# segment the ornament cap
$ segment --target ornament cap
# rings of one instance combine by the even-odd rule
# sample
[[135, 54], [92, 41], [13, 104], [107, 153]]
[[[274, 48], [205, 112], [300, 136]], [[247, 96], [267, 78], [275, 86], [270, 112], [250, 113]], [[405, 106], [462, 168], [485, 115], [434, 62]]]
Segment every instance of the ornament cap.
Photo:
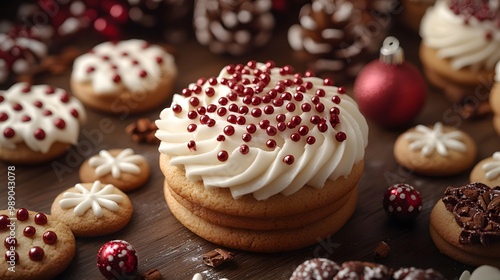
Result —
[[380, 50], [380, 55], [379, 60], [386, 64], [397, 65], [403, 64], [404, 62], [404, 54], [403, 50], [400, 46], [399, 40], [396, 37], [390, 36], [384, 39], [382, 46]]

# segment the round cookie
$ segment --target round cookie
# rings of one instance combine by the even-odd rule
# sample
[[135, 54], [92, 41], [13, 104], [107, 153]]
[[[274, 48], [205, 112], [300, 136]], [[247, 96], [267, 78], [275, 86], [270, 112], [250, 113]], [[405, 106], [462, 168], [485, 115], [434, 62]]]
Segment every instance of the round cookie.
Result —
[[86, 115], [82, 105], [76, 98], [72, 98], [67, 91], [47, 85], [31, 85], [27, 83], [18, 83], [4, 91], [0, 91], [0, 160], [18, 164], [35, 164], [49, 161], [63, 154], [72, 145], [77, 143], [80, 130], [80, 124], [85, 120]]
[[445, 192], [443, 199], [439, 200], [431, 211], [430, 220], [430, 234], [435, 244], [442, 253], [460, 262], [471, 265], [477, 266], [485, 264], [494, 266], [500, 268], [500, 243], [498, 237], [500, 234], [500, 224], [498, 223], [500, 210], [500, 187], [490, 188], [482, 183], [472, 183], [461, 187], [448, 187]]
[[133, 206], [127, 195], [112, 185], [103, 185], [98, 180], [93, 183], [87, 183], [77, 184], [73, 187], [68, 189], [56, 197], [52, 205], [51, 210], [52, 215], [68, 225], [76, 236], [81, 237], [91, 237], [109, 234], [118, 231], [127, 225], [132, 216], [133, 210]]
[[394, 157], [399, 164], [419, 174], [434, 176], [445, 176], [454, 175], [462, 172], [469, 168], [473, 163], [477, 155], [477, 148], [475, 142], [469, 135], [464, 132], [451, 127], [445, 126], [438, 122], [432, 127], [428, 127], [420, 125], [410, 129], [399, 136], [394, 145]]
[[135, 154], [133, 150], [129, 148], [125, 149], [113, 149], [108, 151], [102, 150], [96, 155], [88, 159], [81, 165], [79, 173], [81, 182], [86, 183], [93, 182], [97, 180], [105, 184], [110, 184], [125, 192], [131, 191], [141, 186], [148, 180], [150, 173], [150, 168], [148, 163], [143, 156]]
[[470, 176], [470, 182], [480, 182], [489, 186], [500, 186], [500, 152], [496, 152], [490, 157], [486, 158], [482, 160], [478, 163], [476, 165], [472, 170]]
[[0, 278], [8, 280], [35, 280], [51, 279], [62, 272], [71, 262], [75, 254], [76, 249], [74, 236], [69, 227], [62, 222], [58, 220], [53, 216], [30, 211], [20, 207], [17, 211], [13, 210], [0, 210], [0, 228], [1, 240], [5, 240], [4, 245], [5, 258], [0, 263]]
[[115, 114], [125, 115], [149, 110], [161, 104], [170, 97], [177, 72], [173, 57], [159, 46], [151, 45], [146, 41], [134, 39], [116, 42], [105, 42], [96, 46], [90, 51], [75, 60], [71, 77], [71, 87], [75, 96], [81, 100], [85, 105], [94, 109]]

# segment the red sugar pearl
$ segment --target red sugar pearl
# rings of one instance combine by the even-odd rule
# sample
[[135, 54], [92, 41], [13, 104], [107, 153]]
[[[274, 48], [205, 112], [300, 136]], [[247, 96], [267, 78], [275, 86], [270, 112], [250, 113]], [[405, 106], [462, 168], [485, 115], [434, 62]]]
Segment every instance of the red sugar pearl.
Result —
[[264, 108], [264, 113], [268, 115], [273, 114], [274, 112], [274, 107], [270, 105], [266, 105]]
[[193, 106], [195, 107], [199, 105], [199, 99], [196, 97], [192, 97], [189, 99], [189, 103]]
[[19, 208], [16, 213], [16, 216], [18, 220], [23, 221], [27, 220], [29, 217], [29, 211], [27, 209], [23, 208]]
[[31, 237], [35, 235], [36, 231], [36, 228], [32, 226], [26, 226], [23, 231], [23, 235], [27, 237]]
[[284, 122], [286, 119], [286, 115], [284, 114], [280, 114], [276, 115], [276, 121], [280, 122]]
[[283, 162], [289, 165], [293, 164], [294, 160], [294, 157], [291, 155], [287, 155], [283, 158]]
[[259, 123], [259, 127], [262, 129], [267, 129], [269, 127], [270, 123], [270, 121], [266, 119], [262, 120]]
[[251, 141], [252, 137], [249, 133], [244, 133], [242, 136], [242, 140], [245, 142], [247, 142]]
[[251, 112], [251, 115], [256, 118], [260, 117], [262, 114], [262, 112], [260, 108], [253, 108]]
[[37, 213], [34, 218], [35, 223], [38, 225], [43, 225], [47, 223], [47, 216], [43, 213]]
[[277, 132], [277, 131], [276, 127], [272, 126], [268, 126], [266, 129], [267, 134], [270, 136], [275, 136]]
[[121, 79], [120, 75], [116, 74], [112, 77], [112, 81], [115, 83], [119, 83], [121, 80]]
[[236, 124], [237, 118], [235, 115], [230, 114], [229, 116], [228, 114], [227, 120], [229, 123]]
[[298, 131], [299, 135], [304, 136], [308, 134], [309, 130], [309, 128], [307, 126], [303, 125], [299, 127]]
[[227, 160], [228, 158], [228, 152], [224, 150], [222, 150], [218, 152], [217, 155], [218, 160], [223, 162]]
[[304, 97], [302, 93], [296, 92], [294, 95], [294, 99], [297, 101], [302, 101]]
[[230, 93], [226, 95], [227, 98], [232, 101], [236, 101], [238, 98], [238, 94], [234, 92], [230, 92]]
[[196, 85], [192, 86], [191, 90], [196, 94], [197, 94], [201, 93], [202, 89], [199, 85]]
[[286, 130], [287, 127], [285, 123], [283, 122], [278, 122], [276, 126], [278, 127], [276, 128], [280, 131], [282, 131]]
[[277, 97], [278, 92], [276, 90], [272, 89], [268, 92], [268, 94], [269, 96], [274, 99], [275, 98]]
[[265, 64], [268, 69], [276, 67], [275, 66], [275, 62], [271, 60], [270, 60], [265, 63]]
[[223, 85], [227, 85], [228, 83], [228, 79], [224, 78], [221, 78], [220, 83]]
[[52, 245], [56, 243], [57, 241], [57, 234], [55, 232], [51, 231], [45, 231], [43, 235], [43, 241], [47, 244]]
[[290, 112], [291, 112], [295, 111], [296, 107], [296, 105], [294, 103], [290, 102], [286, 105], [286, 109]]
[[217, 109], [217, 115], [221, 117], [225, 115], [227, 113], [227, 109], [225, 107], [221, 107]]
[[341, 100], [339, 96], [333, 96], [331, 100], [332, 100], [333, 103], [338, 104], [342, 101]]
[[340, 94], [345, 94], [346, 92], [346, 91], [345, 87], [338, 87], [337, 92]]
[[285, 87], [282, 85], [277, 85], [273, 88], [279, 93], [283, 93], [285, 91]]
[[303, 82], [302, 78], [300, 77], [296, 77], [293, 79], [293, 83], [296, 84], [302, 84]]
[[248, 145], [244, 144], [243, 143], [240, 147], [239, 151], [243, 154], [247, 154], [249, 152], [249, 148]]
[[245, 87], [243, 90], [243, 94], [245, 95], [249, 95], [251, 96], [255, 93], [253, 88], [249, 87]]
[[324, 85], [327, 86], [332, 86], [334, 85], [334, 81], [333, 80], [329, 78], [325, 78], [323, 82]]
[[318, 128], [320, 132], [326, 132], [328, 128], [328, 124], [327, 126], [326, 122], [321, 122], [317, 124]]
[[190, 89], [186, 88], [185, 88], [183, 89], [182, 89], [181, 93], [184, 97], [188, 97], [191, 96], [192, 92]]
[[21, 121], [24, 122], [29, 122], [31, 119], [32, 118], [26, 115], [22, 117]]
[[249, 112], [249, 108], [246, 106], [243, 106], [239, 107], [239, 113], [244, 115], [248, 113]]
[[242, 78], [241, 82], [243, 85], [247, 85], [251, 83], [249, 79], [247, 78]]
[[195, 124], [189, 124], [187, 127], [187, 131], [189, 132], [193, 132], [197, 129], [197, 125]]
[[318, 124], [320, 123], [320, 119], [322, 119], [317, 115], [313, 115], [315, 116], [311, 116], [310, 121], [312, 124]]
[[[242, 94], [244, 91], [245, 87], [243, 85], [239, 84], [234, 84], [232, 87], [233, 91], [237, 94]], [[241, 79], [241, 77], [238, 78]]]
[[215, 90], [211, 87], [209, 87], [205, 89], [205, 94], [210, 97], [213, 97], [211, 96], [215, 95]]
[[317, 103], [319, 104], [315, 104], [315, 107], [316, 111], [320, 113], [324, 111], [325, 109], [325, 107], [323, 103]]
[[347, 136], [344, 132], [337, 132], [335, 136], [335, 138], [338, 142], [342, 142], [346, 140]]
[[156, 59], [154, 60], [158, 63], [156, 64], [162, 64], [163, 62], [163, 58], [158, 56], [154, 58]]
[[253, 96], [251, 102], [252, 105], [256, 106], [260, 104], [261, 104], [262, 100], [259, 96]]
[[147, 72], [145, 70], [141, 70], [139, 73], [139, 77], [144, 78], [147, 76]]
[[42, 113], [44, 116], [48, 116], [52, 115], [52, 112], [49, 110], [47, 109], [42, 112]]
[[324, 97], [325, 96], [325, 92], [324, 89], [317, 89], [315, 94], [320, 97]]
[[205, 115], [207, 110], [206, 109], [204, 106], [201, 106], [197, 108], [197, 112], [201, 115]]
[[285, 102], [281, 99], [274, 99], [272, 102], [274, 106], [279, 107], [281, 107], [284, 103]]
[[230, 136], [234, 134], [235, 130], [233, 126], [229, 125], [227, 125], [223, 130], [226, 135]]
[[247, 132], [250, 133], [255, 133], [257, 128], [256, 129], [256, 125], [252, 123], [252, 124], [247, 125], [246, 128]]
[[15, 132], [12, 128], [8, 127], [6, 129], [5, 127], [4, 134], [3, 132], [5, 138], [10, 138], [14, 137], [16, 133]]
[[300, 116], [296, 115], [297, 116], [293, 116], [291, 119], [291, 120], [295, 125], [299, 125], [300, 124], [302, 120]]
[[16, 247], [18, 243], [17, 239], [16, 238], [9, 235], [9, 236], [6, 237], [4, 241], [4, 246], [8, 249], [12, 246]]
[[35, 246], [31, 248], [29, 252], [29, 258], [34, 261], [40, 261], [42, 260], [44, 256], [44, 252], [42, 248], [38, 246]]
[[270, 139], [266, 141], [266, 146], [271, 149], [274, 149], [277, 145], [276, 141], [274, 139]]
[[182, 111], [182, 107], [180, 105], [176, 104], [175, 103], [172, 107], [172, 111], [177, 114], [181, 113]]
[[237, 104], [233, 103], [228, 106], [228, 110], [232, 112], [238, 112], [238, 108], [239, 109]]
[[245, 95], [242, 100], [243, 103], [248, 105], [251, 104], [252, 100], [252, 96], [250, 95]]
[[35, 107], [41, 108], [43, 105], [44, 104], [40, 101], [35, 101], [34, 104]]
[[31, 87], [32, 86], [28, 85], [26, 86], [22, 89], [21, 90], [22, 93], [27, 93], [31, 91]]
[[7, 228], [10, 224], [10, 218], [6, 215], [0, 215], [0, 230], [4, 230], [7, 229]]
[[308, 138], [307, 136], [306, 142], [307, 144], [312, 145], [314, 144], [316, 140], [315, 137], [311, 136], [310, 136]]
[[246, 122], [246, 118], [243, 116], [238, 116], [236, 120], [236, 123], [240, 125], [244, 125]]
[[187, 144], [188, 149], [192, 151], [196, 151], [196, 142], [192, 140], [190, 140]]
[[21, 111], [23, 109], [22, 105], [21, 105], [17, 103], [13, 105], [12, 108], [16, 111]]
[[220, 142], [225, 141], [225, 136], [223, 135], [218, 135], [216, 139], [216, 140]]
[[331, 127], [335, 127], [339, 122], [340, 124], [340, 120], [338, 116], [338, 115], [332, 115], [330, 119], [330, 124], [333, 126]]
[[207, 123], [208, 127], [211, 127], [215, 126], [216, 122], [214, 119], [209, 119]]
[[95, 71], [95, 67], [90, 66], [90, 68], [89, 66], [86, 70], [86, 73], [89, 74]]
[[5, 255], [5, 259], [7, 262], [12, 260], [13, 257], [14, 262], [16, 262], [16, 264], [19, 260], [19, 254], [16, 252], [14, 252], [14, 256], [12, 257], [12, 251], [6, 251]]
[[196, 111], [194, 110], [190, 110], [192, 111], [189, 111], [187, 115], [189, 119], [193, 119], [197, 118], [197, 114], [198, 115]]
[[292, 129], [296, 127], [296, 125], [293, 121], [289, 121], [287, 124], [287, 127], [290, 129]]
[[235, 71], [235, 66], [232, 64], [230, 64], [226, 66], [225, 69], [228, 73], [229, 74], [233, 74]]
[[217, 110], [217, 106], [214, 104], [211, 104], [207, 105], [207, 112], [212, 113], [216, 111]]
[[337, 115], [341, 112], [340, 111], [338, 107], [332, 107], [330, 110], [330, 114], [333, 115]]
[[301, 137], [298, 133], [293, 133], [290, 135], [290, 139], [295, 142], [296, 142], [300, 141]]
[[255, 68], [257, 64], [258, 63], [254, 60], [251, 60], [246, 63], [246, 64], [249, 68], [254, 69], [255, 69]]
[[8, 115], [6, 113], [2, 112], [1, 114], [0, 112], [0, 122], [3, 122], [7, 120], [8, 119]]
[[292, 100], [292, 94], [289, 92], [285, 92], [280, 95], [280, 99], [289, 101]]
[[300, 85], [296, 87], [296, 91], [299, 92], [305, 92], [306, 90], [305, 86], [301, 85]]
[[219, 104], [223, 106], [227, 105], [228, 101], [229, 100], [225, 97], [220, 97], [218, 101]]
[[[200, 86], [204, 85], [206, 81], [206, 79], [204, 78], [199, 78], [196, 82], [197, 85]], [[200, 93], [201, 91], [201, 90], [200, 88], [200, 92], [197, 93]]]
[[208, 79], [208, 83], [213, 86], [213, 85], [217, 85], [218, 83], [217, 79], [214, 77], [212, 77]]
[[304, 112], [309, 112], [311, 109], [312, 108], [310, 104], [308, 103], [303, 103], [301, 106], [301, 110]]
[[312, 89], [313, 85], [310, 81], [307, 81], [304, 85], [306, 89], [307, 90]]
[[312, 96], [311, 98], [311, 102], [314, 104], [318, 104], [320, 101], [320, 97], [319, 97], [315, 95], [316, 96]]
[[201, 124], [207, 124], [210, 119], [211, 118], [207, 115], [203, 115], [199, 117], [201, 118], [199, 119]]

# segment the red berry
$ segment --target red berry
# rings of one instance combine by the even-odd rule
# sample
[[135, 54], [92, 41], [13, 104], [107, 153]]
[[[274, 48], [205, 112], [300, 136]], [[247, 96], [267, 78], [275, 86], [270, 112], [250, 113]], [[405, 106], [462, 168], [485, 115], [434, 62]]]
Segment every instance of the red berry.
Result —
[[383, 202], [383, 206], [385, 210], [389, 216], [401, 221], [408, 221], [413, 219], [418, 216], [422, 209], [422, 199], [419, 192], [413, 187], [407, 184], [395, 184], [387, 189], [384, 195]]

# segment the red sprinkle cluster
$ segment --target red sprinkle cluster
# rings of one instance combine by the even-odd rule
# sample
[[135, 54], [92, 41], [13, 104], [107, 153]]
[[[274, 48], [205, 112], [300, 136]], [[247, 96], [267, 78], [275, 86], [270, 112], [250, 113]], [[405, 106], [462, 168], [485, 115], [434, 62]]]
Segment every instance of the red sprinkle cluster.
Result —
[[[4, 245], [7, 250], [5, 254], [5, 261], [11, 261], [12, 259], [11, 252], [15, 252], [13, 257], [16, 262], [19, 261], [19, 255], [17, 251], [11, 250], [11, 247], [17, 247], [19, 244], [17, 239], [9, 234], [4, 240]], [[41, 261], [45, 255], [43, 248], [38, 246], [34, 246], [29, 249], [28, 254], [29, 258], [33, 261]], [[57, 240], [57, 234], [51, 230], [43, 232], [42, 238], [45, 244], [52, 245], [56, 244]], [[10, 231], [9, 225], [11, 224], [10, 218], [6, 215], [0, 215], [0, 231]], [[26, 208], [21, 208], [17, 210], [16, 217], [18, 221], [25, 221], [29, 219], [29, 212]], [[36, 213], [33, 219], [36, 225], [45, 225], [47, 222], [47, 216], [42, 213]], [[36, 228], [32, 226], [26, 226], [23, 231], [23, 235], [28, 238], [34, 238], [36, 232]]]
[[[198, 79], [195, 85], [182, 90], [182, 95], [189, 100], [190, 108], [186, 114], [189, 119], [194, 121], [186, 127], [188, 132], [193, 132], [201, 125], [214, 126], [217, 122], [212, 116], [225, 117], [229, 124], [224, 127], [216, 140], [220, 142], [235, 134], [235, 127], [244, 125], [246, 132], [241, 135], [242, 144], [239, 149], [242, 154], [248, 154], [250, 147], [245, 143], [252, 142], [252, 135], [260, 129], [264, 131], [269, 137], [265, 144], [270, 150], [274, 150], [278, 143], [272, 138], [280, 131], [291, 130], [290, 139], [295, 142], [303, 141], [308, 145], [314, 145], [316, 139], [308, 133], [315, 125], [320, 132], [326, 132], [329, 127], [334, 128], [340, 121], [339, 115], [340, 111], [338, 107], [326, 108], [322, 101], [327, 93], [322, 89], [318, 89], [313, 93], [307, 92], [313, 88], [313, 84], [309, 81], [304, 81], [303, 77], [314, 77], [313, 73], [308, 71], [303, 74], [295, 73], [293, 67], [288, 65], [278, 69], [281, 76], [293, 76], [293, 78], [280, 79], [270, 90], [264, 91], [271, 81], [271, 70], [276, 66], [273, 61], [265, 62], [265, 69], [257, 69], [257, 61], [250, 61], [245, 64], [229, 65], [224, 68], [231, 78], [218, 79], [214, 77]], [[229, 93], [224, 97], [220, 97], [216, 103], [201, 106], [199, 96], [204, 94], [210, 97], [215, 96], [215, 89], [212, 87], [221, 84], [229, 88]], [[275, 114], [275, 109], [283, 106], [294, 115], [288, 119], [285, 114]], [[228, 151], [222, 150], [217, 153], [218, 161], [225, 161], [229, 158]], [[179, 104], [173, 104], [171, 108], [176, 115], [182, 113], [183, 109]], [[304, 112], [311, 112], [317, 112], [308, 120], [304, 120], [299, 116]], [[338, 131], [335, 136], [336, 140], [340, 142], [346, 140], [346, 134]], [[284, 163], [291, 165], [294, 161], [293, 155], [286, 155], [283, 159]], [[192, 151], [196, 151], [196, 142], [192, 140], [187, 143], [187, 147]], [[323, 80], [323, 86], [334, 86], [333, 80], [327, 78]], [[340, 104], [341, 98], [336, 94], [331, 100], [335, 104]], [[342, 95], [346, 92], [345, 88], [338, 86], [337, 93]], [[328, 111], [329, 118], [322, 117]], [[236, 102], [238, 99], [243, 105], [239, 106]], [[209, 84], [203, 91], [202, 86]], [[264, 115], [264, 119], [257, 121]]]
[[[493, 21], [496, 25], [497, 28], [500, 28], [500, 15], [498, 10], [493, 10], [490, 6], [489, 0], [451, 0], [449, 7], [451, 11], [458, 15], [463, 16], [466, 24], [473, 17], [480, 21], [480, 22], [488, 20]], [[493, 36], [491, 32], [487, 32], [486, 37], [489, 40], [493, 39]]]
[[[33, 118], [37, 118], [37, 116], [31, 116], [26, 113], [24, 113], [24, 109], [22, 105], [17, 103], [11, 105], [13, 110], [18, 114], [22, 114], [21, 122], [30, 122]], [[38, 100], [33, 103], [35, 107], [39, 108], [42, 115], [46, 117], [53, 115], [53, 113], [51, 110], [44, 108], [44, 104], [42, 100]], [[45, 131], [41, 128], [36, 128], [33, 134], [34, 138], [41, 141], [45, 139], [46, 135]], [[12, 138], [16, 135], [16, 131], [11, 127], [6, 127], [3, 131], [3, 136], [8, 139]], [[53, 123], [58, 129], [63, 130], [66, 126], [65, 121], [61, 118], [56, 118]], [[70, 101], [71, 97], [68, 92], [64, 91], [59, 98], [62, 103], [66, 104]], [[5, 112], [0, 111], [0, 124], [8, 120], [11, 116]], [[55, 93], [55, 89], [51, 86], [47, 86], [45, 93], [47, 95], [51, 95]], [[24, 88], [20, 90], [22, 94], [31, 94], [31, 88], [29, 85]], [[78, 118], [79, 114], [76, 109], [73, 108], [69, 111], [73, 117]], [[5, 101], [4, 97], [0, 95], [0, 105]]]

